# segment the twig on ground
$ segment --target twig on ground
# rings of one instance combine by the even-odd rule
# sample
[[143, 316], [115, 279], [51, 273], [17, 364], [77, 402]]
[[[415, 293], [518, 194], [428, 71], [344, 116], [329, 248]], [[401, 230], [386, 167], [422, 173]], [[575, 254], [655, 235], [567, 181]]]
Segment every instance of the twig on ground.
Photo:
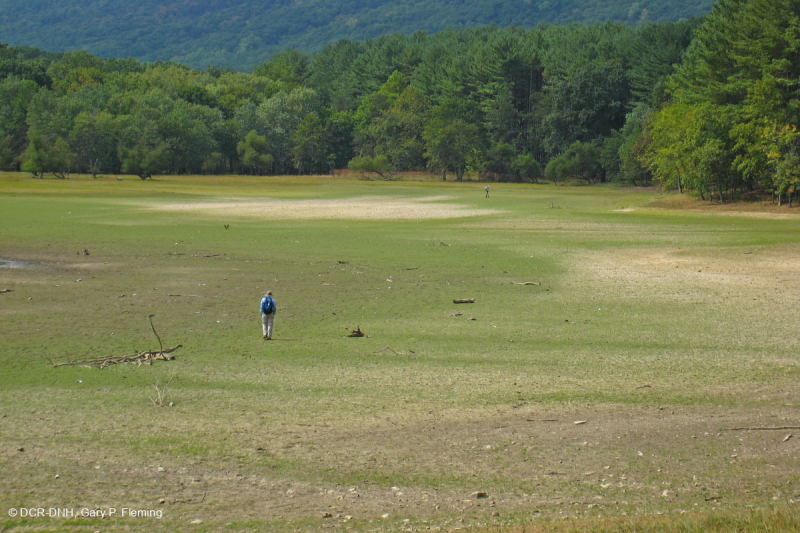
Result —
[[[170, 392], [169, 386], [174, 377], [174, 373], [163, 387], [157, 382], [153, 386], [156, 392], [156, 397], [148, 396], [151, 401], [155, 407], [163, 407], [165, 399], [166, 399]], [[172, 406], [172, 403], [169, 404]]]
[[455, 304], [460, 304], [475, 303], [475, 299], [473, 298], [471, 299], [454, 299], [453, 302]]
[[0, 290], [0, 294], [9, 293], [14, 291], [11, 289], [2, 289], [4, 290]]
[[416, 353], [412, 350], [405, 351], [401, 352], [398, 352], [391, 348], [392, 347], [387, 346], [387, 347], [381, 350], [372, 353], [377, 354], [381, 354], [388, 351], [389, 352], [394, 355], [413, 355]]
[[538, 286], [542, 284], [539, 282], [511, 282], [512, 284], [517, 285], [533, 285]]
[[746, 427], [724, 428], [719, 431], [743, 431], [748, 430], [752, 431], [769, 430], [779, 430], [796, 429], [800, 429], [800, 426], [781, 426], [777, 427]]

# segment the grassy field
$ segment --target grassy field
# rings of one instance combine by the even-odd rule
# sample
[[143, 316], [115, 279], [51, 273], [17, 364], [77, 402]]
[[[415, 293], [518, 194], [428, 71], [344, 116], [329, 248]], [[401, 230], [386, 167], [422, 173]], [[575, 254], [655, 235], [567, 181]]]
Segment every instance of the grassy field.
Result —
[[[0, 174], [0, 295], [0, 531], [499, 531], [800, 531], [800, 367], [797, 314], [800, 298], [800, 211], [767, 205], [707, 206], [652, 190], [493, 184], [488, 200], [480, 183], [378, 182], [326, 178], [162, 177], [150, 183], [134, 179], [33, 180], [22, 174]], [[181, 345], [174, 360], [96, 368], [53, 364], [160, 349], [149, 316], [165, 348]], [[278, 305], [273, 341], [262, 340], [258, 303], [265, 290], [272, 290]], [[359, 326], [367, 338], [345, 336]]]

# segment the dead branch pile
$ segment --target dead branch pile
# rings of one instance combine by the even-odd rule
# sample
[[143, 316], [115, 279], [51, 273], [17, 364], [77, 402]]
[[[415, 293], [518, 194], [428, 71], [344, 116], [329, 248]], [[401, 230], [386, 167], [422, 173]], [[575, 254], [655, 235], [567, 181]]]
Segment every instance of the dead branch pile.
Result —
[[164, 360], [168, 361], [174, 359], [173, 352], [182, 347], [180, 344], [175, 347], [164, 350], [161, 340], [153, 324], [153, 319], [154, 315], [149, 315], [148, 318], [153, 332], [159, 343], [159, 351], [138, 351], [134, 354], [118, 356], [109, 356], [80, 361], [74, 361], [62, 363], [50, 363], [53, 367], [66, 366], [95, 366], [99, 368], [105, 368], [111, 365], [129, 363], [136, 363], [139, 365], [151, 365], [154, 360]]
[[95, 366], [99, 368], [105, 368], [111, 365], [129, 363], [136, 363], [139, 365], [150, 365], [156, 360], [164, 360], [168, 361], [174, 359], [175, 356], [170, 354], [182, 347], [182, 344], [165, 350], [153, 351], [138, 351], [134, 354], [118, 356], [109, 356], [86, 360], [52, 364], [53, 367], [68, 366]]

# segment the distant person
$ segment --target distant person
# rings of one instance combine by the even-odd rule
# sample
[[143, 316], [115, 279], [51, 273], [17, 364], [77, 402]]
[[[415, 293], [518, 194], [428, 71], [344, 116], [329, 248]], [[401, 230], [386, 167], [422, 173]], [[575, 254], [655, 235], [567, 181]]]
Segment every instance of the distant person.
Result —
[[489, 198], [489, 187], [488, 184], [485, 188], [485, 192], [486, 192], [485, 198]]
[[275, 300], [272, 297], [272, 291], [267, 291], [261, 301], [260, 308], [262, 316], [263, 338], [266, 340], [271, 340], [272, 335], [273, 323], [274, 317], [277, 311]]

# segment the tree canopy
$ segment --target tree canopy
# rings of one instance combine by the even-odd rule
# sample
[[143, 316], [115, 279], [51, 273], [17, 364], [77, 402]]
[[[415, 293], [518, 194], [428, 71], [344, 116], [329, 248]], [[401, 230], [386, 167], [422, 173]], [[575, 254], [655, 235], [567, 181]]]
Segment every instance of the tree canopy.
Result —
[[800, 174], [797, 166], [800, 143], [797, 132], [800, 116], [800, 64], [797, 59], [800, 48], [800, 0], [721, 0], [698, 29], [681, 66], [666, 82], [672, 99], [648, 123], [646, 133], [651, 140], [642, 158], [662, 183], [695, 191], [702, 197], [713, 195], [723, 201], [734, 192], [762, 188], [777, 195], [794, 195], [800, 186]]
[[[588, 173], [569, 172], [564, 177], [584, 180], [649, 179], [649, 168], [639, 158], [645, 122], [666, 94], [663, 89], [699, 21], [633, 26], [621, 23], [539, 27], [532, 29], [486, 27], [409, 35], [393, 34], [364, 42], [340, 41], [310, 55], [298, 50], [286, 50], [245, 74], [218, 67], [200, 71], [172, 62], [143, 63], [130, 59], [103, 59], [83, 51], [55, 54], [17, 47], [1, 46], [0, 95], [0, 168], [29, 169], [37, 174], [52, 173], [53, 164], [35, 166], [33, 161], [45, 159], [40, 147], [65, 149], [55, 172], [111, 173], [128, 172], [143, 177], [171, 173], [225, 173], [280, 174], [327, 173], [356, 161], [354, 167], [367, 169], [369, 163], [383, 173], [427, 170], [461, 179], [468, 172], [488, 180], [537, 181], [552, 160], [570, 152], [580, 162], [601, 165]], [[774, 140], [781, 147], [790, 136]]]

